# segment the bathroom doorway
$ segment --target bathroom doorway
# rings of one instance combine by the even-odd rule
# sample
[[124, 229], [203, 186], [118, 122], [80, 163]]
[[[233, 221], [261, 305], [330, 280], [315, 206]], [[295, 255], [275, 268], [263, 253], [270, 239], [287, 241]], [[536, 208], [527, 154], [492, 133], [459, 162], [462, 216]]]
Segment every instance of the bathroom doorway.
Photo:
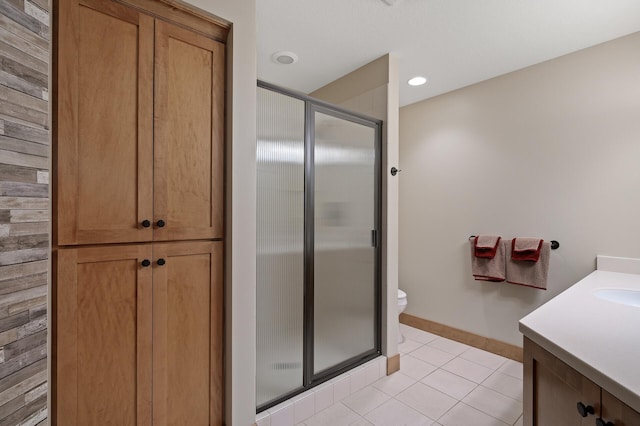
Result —
[[381, 353], [381, 122], [263, 82], [258, 82], [257, 107], [257, 377], [257, 408], [259, 412], [376, 357]]

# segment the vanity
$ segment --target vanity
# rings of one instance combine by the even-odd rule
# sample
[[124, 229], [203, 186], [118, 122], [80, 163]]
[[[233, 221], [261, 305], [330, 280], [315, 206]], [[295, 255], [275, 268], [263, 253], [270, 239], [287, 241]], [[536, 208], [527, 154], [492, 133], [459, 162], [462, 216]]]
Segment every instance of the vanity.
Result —
[[597, 270], [519, 321], [519, 327], [524, 336], [524, 426], [640, 426], [640, 259], [616, 258], [598, 255]]

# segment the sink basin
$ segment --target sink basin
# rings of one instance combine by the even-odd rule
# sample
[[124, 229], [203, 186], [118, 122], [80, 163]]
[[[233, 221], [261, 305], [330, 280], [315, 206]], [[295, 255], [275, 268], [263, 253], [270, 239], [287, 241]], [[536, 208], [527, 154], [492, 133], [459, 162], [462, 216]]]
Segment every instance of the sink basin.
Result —
[[599, 289], [592, 291], [594, 295], [599, 298], [616, 303], [622, 304], [635, 307], [640, 307], [640, 290], [616, 289]]

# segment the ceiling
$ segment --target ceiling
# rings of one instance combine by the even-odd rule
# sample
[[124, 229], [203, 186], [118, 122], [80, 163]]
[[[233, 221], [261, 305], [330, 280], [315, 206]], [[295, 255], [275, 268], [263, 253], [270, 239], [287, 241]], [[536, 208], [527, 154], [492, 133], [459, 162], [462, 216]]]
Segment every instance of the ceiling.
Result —
[[[387, 53], [396, 55], [399, 65], [400, 106], [409, 104], [635, 32], [640, 31], [640, 0], [394, 0], [286, 0], [257, 0], [258, 78], [288, 88], [308, 93]], [[290, 65], [277, 64], [271, 57], [276, 51], [293, 51], [300, 60]], [[407, 86], [407, 79], [417, 75], [428, 77], [427, 85], [416, 87]]]

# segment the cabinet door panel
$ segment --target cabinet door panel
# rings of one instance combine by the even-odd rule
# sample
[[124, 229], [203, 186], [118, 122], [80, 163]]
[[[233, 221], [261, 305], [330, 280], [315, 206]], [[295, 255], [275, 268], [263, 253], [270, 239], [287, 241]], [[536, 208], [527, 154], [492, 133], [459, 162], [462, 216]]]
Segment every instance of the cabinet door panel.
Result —
[[151, 425], [151, 331], [152, 309], [151, 268], [141, 267], [141, 260], [151, 257], [151, 245], [59, 249], [57, 255], [57, 422], [61, 425], [91, 425], [98, 424], [123, 425]]
[[167, 226], [154, 229], [154, 240], [179, 240], [213, 238], [221, 238], [223, 230], [224, 127], [224, 45], [181, 28], [162, 22], [156, 22], [155, 90], [154, 191], [154, 220], [164, 220]]
[[636, 411], [603, 389], [602, 392], [602, 418], [608, 422], [612, 422], [616, 426], [636, 426], [640, 425], [640, 412]]
[[152, 202], [153, 36], [153, 19], [134, 10], [110, 1], [97, 2], [93, 0], [60, 0], [57, 94], [57, 154], [54, 160], [57, 171], [57, 191], [58, 209], [65, 213], [58, 216], [58, 245], [144, 241], [151, 241], [152, 229], [139, 226], [143, 219], [152, 219]]
[[[222, 242], [189, 242], [185, 243], [162, 243], [154, 245], [154, 349], [154, 425], [171, 426], [187, 425], [199, 426], [222, 424], [222, 333], [223, 327], [222, 308], [223, 304], [222, 269]], [[162, 266], [158, 266], [156, 261], [161, 258], [167, 262]]]
[[[551, 425], [574, 426], [592, 426], [595, 422], [595, 416], [599, 416], [601, 411], [600, 398], [600, 387], [530, 340], [524, 338], [524, 426], [546, 426]], [[577, 412], [577, 402], [592, 406], [595, 414], [583, 418]]]

